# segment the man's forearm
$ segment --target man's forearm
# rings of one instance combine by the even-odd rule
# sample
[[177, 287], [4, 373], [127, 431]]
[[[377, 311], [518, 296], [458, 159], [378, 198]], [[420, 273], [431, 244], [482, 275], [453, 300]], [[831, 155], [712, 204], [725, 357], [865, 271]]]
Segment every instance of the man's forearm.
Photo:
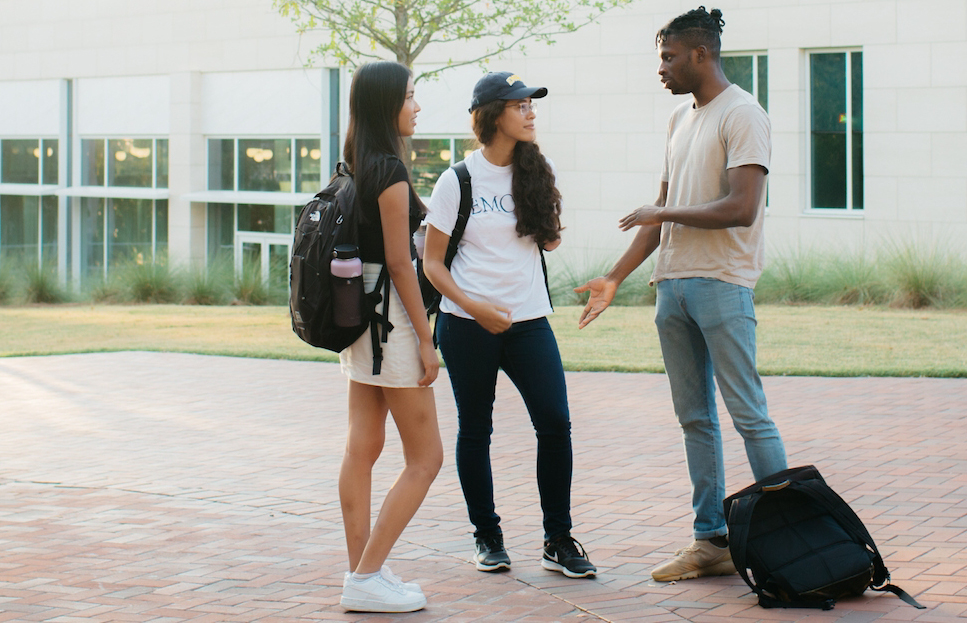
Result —
[[652, 254], [658, 246], [660, 238], [660, 226], [640, 227], [630, 246], [607, 274], [605, 278], [620, 284]]

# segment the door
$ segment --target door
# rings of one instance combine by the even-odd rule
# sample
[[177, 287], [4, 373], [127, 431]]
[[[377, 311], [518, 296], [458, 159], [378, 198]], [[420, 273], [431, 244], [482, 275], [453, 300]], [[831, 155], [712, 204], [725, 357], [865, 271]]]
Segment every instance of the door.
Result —
[[262, 283], [272, 290], [278, 289], [288, 291], [288, 270], [291, 252], [292, 236], [287, 234], [238, 232], [235, 239], [235, 275], [243, 279], [258, 276]]

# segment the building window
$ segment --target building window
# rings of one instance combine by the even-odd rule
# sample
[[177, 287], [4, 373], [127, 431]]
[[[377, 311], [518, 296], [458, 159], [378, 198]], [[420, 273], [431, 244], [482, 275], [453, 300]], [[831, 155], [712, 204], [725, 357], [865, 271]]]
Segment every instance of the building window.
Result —
[[[13, 184], [18, 185], [18, 190], [4, 192], [0, 186], [0, 265], [6, 264], [18, 267], [42, 265], [46, 266], [57, 265], [57, 219], [58, 201], [51, 191], [41, 186], [55, 186], [58, 182], [58, 141], [54, 139], [17, 139], [0, 139], [0, 185]], [[24, 196], [22, 185], [36, 185], [37, 189]]]
[[234, 204], [208, 203], [207, 208], [207, 242], [208, 262], [210, 266], [223, 262], [229, 266], [233, 266], [234, 256], [235, 216], [235, 208]]
[[2, 139], [0, 143], [0, 183], [9, 184], [35, 184], [56, 185], [58, 181], [58, 139]]
[[810, 119], [809, 138], [811, 207], [817, 209], [862, 210], [864, 206], [863, 173], [863, 103], [862, 51], [842, 51], [838, 52], [814, 52], [809, 55]]
[[288, 268], [295, 222], [303, 206], [254, 204], [207, 203], [207, 253], [208, 267], [222, 269], [233, 266], [236, 276], [260, 275], [262, 282], [280, 290], [287, 288]]
[[104, 279], [111, 268], [129, 264], [163, 263], [167, 260], [168, 234], [168, 200], [121, 198], [97, 198], [83, 197], [81, 201], [81, 260], [84, 281]]
[[461, 137], [443, 137], [439, 138], [412, 138], [412, 183], [419, 196], [424, 197], [429, 197], [438, 178], [451, 165], [464, 159], [477, 147], [476, 139]]
[[320, 139], [302, 138], [276, 138], [236, 139], [212, 138], [208, 141], [208, 190], [316, 193], [322, 188]]
[[83, 138], [81, 142], [81, 180], [83, 186], [99, 186], [113, 189], [126, 188], [132, 190], [119, 192], [113, 190], [104, 197], [80, 197], [81, 278], [83, 282], [105, 279], [111, 269], [126, 264], [163, 263], [167, 261], [168, 241], [168, 200], [152, 198], [152, 190], [168, 188], [168, 140], [161, 138]]
[[11, 265], [17, 267], [42, 265], [47, 267], [56, 266], [57, 260], [57, 197], [52, 195], [40, 196], [25, 196], [5, 195], [0, 197], [0, 265]]
[[737, 54], [722, 55], [722, 68], [729, 81], [735, 84], [755, 97], [763, 108], [768, 112], [768, 56], [764, 53], [743, 53]]
[[168, 140], [159, 138], [126, 138], [114, 139], [93, 138], [81, 140], [82, 171], [81, 175], [82, 185], [142, 188], [168, 188]]

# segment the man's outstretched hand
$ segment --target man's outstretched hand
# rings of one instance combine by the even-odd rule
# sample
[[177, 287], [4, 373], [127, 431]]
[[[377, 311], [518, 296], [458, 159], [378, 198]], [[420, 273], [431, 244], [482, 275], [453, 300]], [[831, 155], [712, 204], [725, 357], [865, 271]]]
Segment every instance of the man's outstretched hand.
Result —
[[574, 293], [579, 293], [590, 292], [590, 297], [579, 319], [579, 329], [583, 328], [600, 315], [611, 303], [619, 285], [605, 277], [597, 277], [589, 281], [584, 285], [574, 288]]

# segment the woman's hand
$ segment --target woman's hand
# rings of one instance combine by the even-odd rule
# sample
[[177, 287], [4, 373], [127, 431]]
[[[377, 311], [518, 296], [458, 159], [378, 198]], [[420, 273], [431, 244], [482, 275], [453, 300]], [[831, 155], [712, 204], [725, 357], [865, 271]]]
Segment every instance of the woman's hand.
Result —
[[544, 244], [543, 249], [544, 251], [549, 252], [554, 250], [562, 243], [562, 239], [559, 235], [555, 240]]
[[424, 340], [419, 343], [419, 352], [424, 369], [424, 375], [417, 384], [421, 387], [429, 387], [436, 379], [439, 372], [439, 360], [431, 339], [428, 341]]
[[506, 308], [489, 303], [485, 301], [475, 301], [466, 311], [472, 315], [475, 321], [479, 323], [484, 329], [493, 334], [498, 334], [508, 330], [513, 323], [510, 310]]

